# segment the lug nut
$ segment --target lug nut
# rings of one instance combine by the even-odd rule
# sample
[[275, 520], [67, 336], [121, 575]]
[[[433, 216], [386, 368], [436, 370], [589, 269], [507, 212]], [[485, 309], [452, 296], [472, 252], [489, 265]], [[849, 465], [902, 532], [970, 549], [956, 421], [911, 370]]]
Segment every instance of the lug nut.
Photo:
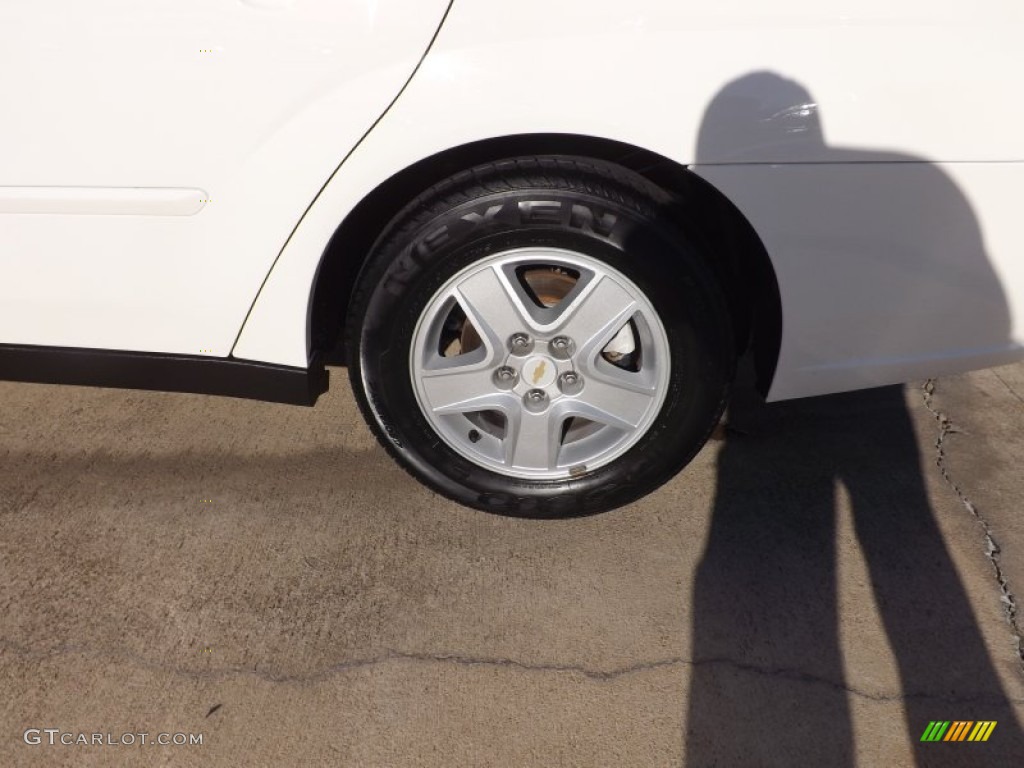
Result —
[[527, 334], [521, 333], [517, 333], [512, 335], [509, 341], [510, 350], [515, 354], [522, 355], [527, 353], [533, 349], [533, 342]]
[[494, 374], [494, 379], [495, 383], [498, 387], [507, 389], [513, 387], [517, 381], [518, 375], [516, 370], [509, 366], [502, 366], [497, 368]]
[[560, 359], [568, 359], [573, 354], [573, 342], [568, 337], [562, 336], [557, 336], [550, 343], [550, 348], [553, 355]]
[[547, 406], [547, 395], [543, 390], [537, 389], [531, 389], [524, 396], [524, 404], [526, 408], [532, 412], [536, 412], [543, 411]]
[[583, 380], [581, 376], [573, 371], [563, 373], [559, 378], [558, 383], [560, 389], [564, 394], [571, 395], [575, 394], [582, 390], [583, 384]]

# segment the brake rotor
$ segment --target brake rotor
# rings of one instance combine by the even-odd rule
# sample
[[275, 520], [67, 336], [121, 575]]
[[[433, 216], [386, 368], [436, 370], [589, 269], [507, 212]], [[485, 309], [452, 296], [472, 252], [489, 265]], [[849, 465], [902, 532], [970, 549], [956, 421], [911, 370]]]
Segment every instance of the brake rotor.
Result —
[[567, 272], [553, 268], [537, 268], [528, 270], [523, 273], [523, 279], [539, 303], [546, 308], [554, 307], [568, 295], [576, 285], [577, 278]]

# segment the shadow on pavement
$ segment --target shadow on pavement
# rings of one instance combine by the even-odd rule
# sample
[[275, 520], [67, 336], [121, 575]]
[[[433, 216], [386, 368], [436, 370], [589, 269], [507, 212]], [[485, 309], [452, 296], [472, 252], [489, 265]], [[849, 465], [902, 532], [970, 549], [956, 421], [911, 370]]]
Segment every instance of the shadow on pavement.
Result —
[[[987, 651], [972, 608], [931, 509], [922, 474], [922, 461], [901, 386], [763, 406], [749, 388], [739, 387], [730, 410], [731, 432], [719, 457], [716, 496], [708, 541], [695, 579], [693, 640], [694, 670], [688, 708], [688, 766], [811, 765], [838, 767], [855, 764], [851, 702], [887, 695], [867, 678], [861, 691], [845, 680], [837, 601], [836, 528], [838, 487], [849, 496], [856, 536], [870, 575], [870, 585], [903, 688], [886, 694], [902, 703], [905, 733], [919, 765], [1012, 765], [1024, 754], [1020, 728]], [[874, 361], [899, 360], [913, 353], [940, 358], [951, 349], [1007, 348], [1010, 314], [1001, 285], [988, 260], [979, 225], [968, 200], [941, 168], [915, 156], [828, 146], [815, 99], [801, 84], [761, 71], [727, 84], [706, 109], [697, 150], [698, 164], [736, 164], [768, 157], [781, 163], [842, 163], [842, 172], [762, 174], [743, 194], [772, 210], [772, 227], [802, 235], [789, 255], [805, 267], [805, 275], [786, 287], [822, 309], [821, 327], [792, 330], [791, 344], [814, 352], [824, 363], [863, 355]], [[918, 740], [931, 720], [998, 720], [991, 742], [981, 744], [922, 744]], [[874, 349], [853, 351], [828, 323], [851, 315], [865, 318], [858, 338], [876, 338]], [[858, 631], [846, 618], [846, 643], [857, 642]], [[870, 295], [872, 313], [855, 304]], [[891, 742], [892, 730], [874, 736]]]
[[[837, 485], [849, 494], [857, 539], [867, 564], [874, 596], [901, 679], [906, 737], [915, 744], [919, 765], [1011, 765], [1024, 751], [1020, 730], [986, 649], [971, 606], [930, 507], [921, 471], [922, 460], [900, 386], [764, 406], [748, 389], [737, 393], [730, 417], [730, 433], [718, 461], [717, 491], [708, 543], [695, 578], [693, 643], [694, 669], [688, 710], [687, 765], [854, 765], [850, 702], [858, 697], [877, 698], [879, 689], [851, 690], [845, 679], [838, 633], [836, 550]], [[999, 723], [989, 744], [919, 744], [929, 720], [995, 720]]]

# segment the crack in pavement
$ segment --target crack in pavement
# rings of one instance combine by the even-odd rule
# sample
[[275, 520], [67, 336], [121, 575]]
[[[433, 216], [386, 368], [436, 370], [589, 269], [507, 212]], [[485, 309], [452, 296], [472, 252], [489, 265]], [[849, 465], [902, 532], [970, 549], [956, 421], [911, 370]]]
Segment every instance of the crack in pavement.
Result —
[[1022, 403], [1024, 403], [1024, 397], [1017, 393], [1015, 389], [995, 370], [992, 370], [992, 374], [1002, 383], [1009, 393]]
[[1018, 604], [1005, 575], [1000, 562], [1001, 549], [993, 534], [990, 524], [966, 494], [960, 485], [953, 480], [946, 465], [946, 437], [959, 431], [948, 415], [933, 406], [933, 398], [936, 388], [936, 379], [927, 379], [922, 388], [924, 405], [939, 423], [939, 432], [935, 442], [936, 456], [935, 463], [942, 477], [983, 530], [985, 539], [986, 556], [990, 563], [1000, 590], [1000, 598], [1006, 620], [1010, 626], [1014, 639], [1020, 671], [1024, 672], [1024, 636], [1018, 622]]
[[[325, 681], [339, 673], [387, 664], [402, 662], [513, 669], [527, 672], [576, 674], [595, 682], [607, 682], [649, 671], [675, 667], [725, 666], [744, 673], [765, 677], [771, 677], [802, 684], [817, 685], [877, 702], [928, 700], [952, 704], [983, 703], [1001, 703], [1008, 699], [986, 693], [974, 695], [939, 694], [926, 692], [892, 693], [867, 691], [797, 669], [761, 666], [724, 657], [711, 657], [697, 660], [675, 657], [640, 662], [630, 665], [604, 670], [576, 664], [530, 663], [510, 658], [473, 656], [453, 653], [423, 653], [387, 649], [374, 656], [340, 662], [306, 675], [281, 674], [253, 667], [233, 666], [205, 669], [192, 669], [158, 662], [130, 652], [97, 650], [86, 646], [66, 644], [41, 651], [37, 651], [0, 637], [0, 651], [8, 651], [23, 657], [40, 660], [56, 656], [78, 655], [127, 661], [144, 668], [194, 680], [220, 680], [232, 677], [251, 677], [274, 684], [309, 685]], [[1023, 698], [1012, 702], [1024, 705]]]

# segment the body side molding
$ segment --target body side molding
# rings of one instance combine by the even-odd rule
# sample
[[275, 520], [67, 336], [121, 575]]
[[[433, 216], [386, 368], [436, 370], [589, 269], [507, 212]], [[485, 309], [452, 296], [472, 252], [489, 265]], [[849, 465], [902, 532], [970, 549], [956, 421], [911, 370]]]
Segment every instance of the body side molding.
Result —
[[209, 199], [205, 190], [195, 188], [57, 186], [28, 186], [22, 187], [0, 186], [0, 214], [72, 214], [190, 216], [199, 212]]

